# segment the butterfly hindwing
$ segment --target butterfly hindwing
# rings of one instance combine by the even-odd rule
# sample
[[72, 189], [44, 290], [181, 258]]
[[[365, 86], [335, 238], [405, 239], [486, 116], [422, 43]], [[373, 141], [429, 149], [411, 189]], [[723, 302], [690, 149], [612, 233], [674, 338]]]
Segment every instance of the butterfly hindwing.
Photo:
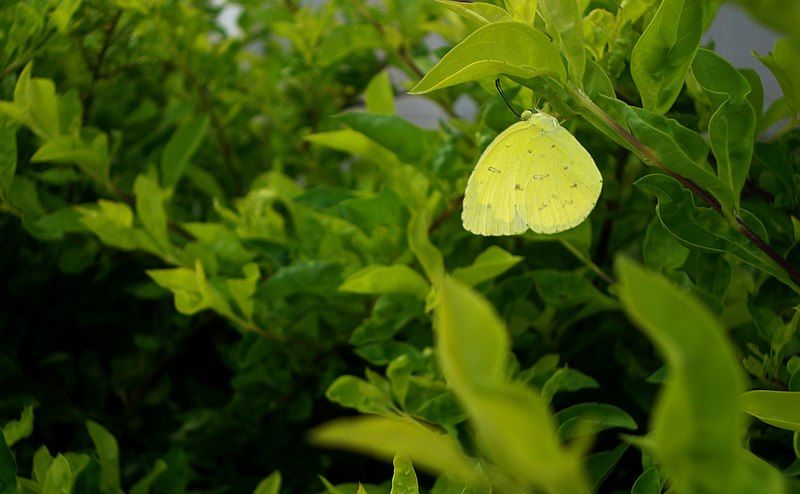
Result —
[[538, 233], [555, 233], [577, 226], [588, 216], [597, 201], [602, 185], [602, 178], [590, 155], [570, 133], [560, 126], [554, 118], [541, 113], [531, 116], [529, 120], [514, 124], [499, 135], [486, 149], [469, 179], [465, 195], [462, 219], [465, 229], [483, 235], [508, 235], [521, 233], [529, 228]]

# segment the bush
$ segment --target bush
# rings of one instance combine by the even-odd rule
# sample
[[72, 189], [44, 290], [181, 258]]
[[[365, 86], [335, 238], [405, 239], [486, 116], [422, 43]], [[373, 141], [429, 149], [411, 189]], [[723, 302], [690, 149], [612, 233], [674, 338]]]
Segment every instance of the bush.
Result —
[[[358, 492], [381, 493], [595, 492], [778, 493], [797, 487], [800, 423], [798, 221], [800, 6], [791, 0], [740, 2], [756, 19], [785, 34], [770, 54], [755, 54], [776, 76], [784, 95], [767, 108], [757, 72], [735, 67], [699, 41], [722, 2], [670, 0], [465, 2], [454, 0], [333, 0], [308, 7], [291, 0], [238, 0], [235, 8], [201, 0], [9, 0], [0, 8], [0, 198], [4, 284], [0, 357], [0, 493]], [[511, 110], [537, 109], [554, 116], [591, 154], [605, 180], [600, 200], [587, 220], [563, 232], [484, 237], [467, 232], [459, 219], [467, 180], [483, 149], [516, 119]], [[443, 111], [435, 128], [422, 128], [397, 113], [409, 100], [407, 92]], [[491, 189], [481, 199], [492, 206], [514, 198]], [[239, 17], [234, 31], [218, 22], [221, 10]], [[552, 171], [562, 164], [547, 159], [531, 162]]]

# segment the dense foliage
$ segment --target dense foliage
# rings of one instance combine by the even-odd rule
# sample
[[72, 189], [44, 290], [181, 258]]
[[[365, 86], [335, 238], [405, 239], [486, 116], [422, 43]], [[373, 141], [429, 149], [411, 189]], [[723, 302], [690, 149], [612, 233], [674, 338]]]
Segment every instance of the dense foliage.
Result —
[[[757, 72], [737, 69], [700, 41], [721, 3], [715, 0], [508, 0], [486, 3], [451, 0], [333, 0], [306, 5], [292, 0], [237, 0], [238, 29], [232, 32], [218, 23], [222, 3], [203, 0], [4, 0], [0, 5], [0, 215], [3, 309], [0, 313], [0, 494], [242, 492], [486, 493], [490, 492], [779, 493], [797, 490], [800, 471], [800, 313], [800, 179], [800, 5], [794, 0], [741, 0], [741, 8], [784, 35], [771, 52], [755, 55], [776, 75], [784, 96], [767, 107]], [[466, 179], [484, 147], [516, 118], [494, 89], [499, 76], [514, 108], [539, 108], [554, 116], [590, 151], [606, 182], [599, 203], [586, 222], [561, 234], [488, 238], [466, 233], [459, 219]], [[398, 115], [411, 96], [442, 113], [435, 128], [423, 128]]]

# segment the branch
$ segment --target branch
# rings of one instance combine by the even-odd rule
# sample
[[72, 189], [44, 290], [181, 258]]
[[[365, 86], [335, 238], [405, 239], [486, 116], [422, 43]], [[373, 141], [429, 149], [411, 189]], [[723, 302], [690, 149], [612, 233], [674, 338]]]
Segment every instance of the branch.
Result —
[[[583, 107], [600, 120], [630, 145], [631, 150], [635, 152], [644, 162], [660, 169], [680, 182], [693, 193], [702, 199], [713, 209], [730, 221], [724, 213], [721, 205], [715, 197], [689, 179], [668, 169], [658, 157], [653, 150], [640, 141], [630, 132], [612, 118], [598, 106], [581, 90], [570, 87], [568, 89], [574, 98], [581, 103]], [[737, 216], [735, 220], [734, 228], [741, 233], [760, 250], [773, 260], [792, 280], [796, 284], [800, 287], [800, 272], [766, 242], [754, 232]]]

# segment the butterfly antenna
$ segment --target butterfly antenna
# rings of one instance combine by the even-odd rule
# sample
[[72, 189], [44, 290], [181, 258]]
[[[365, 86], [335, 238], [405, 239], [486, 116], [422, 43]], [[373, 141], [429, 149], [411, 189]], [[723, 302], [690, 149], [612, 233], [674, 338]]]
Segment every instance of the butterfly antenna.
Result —
[[514, 109], [508, 100], [501, 86], [500, 82], [500, 78], [497, 78], [495, 82], [496, 87], [503, 100], [511, 111], [519, 118], [522, 119], [522, 115]]

